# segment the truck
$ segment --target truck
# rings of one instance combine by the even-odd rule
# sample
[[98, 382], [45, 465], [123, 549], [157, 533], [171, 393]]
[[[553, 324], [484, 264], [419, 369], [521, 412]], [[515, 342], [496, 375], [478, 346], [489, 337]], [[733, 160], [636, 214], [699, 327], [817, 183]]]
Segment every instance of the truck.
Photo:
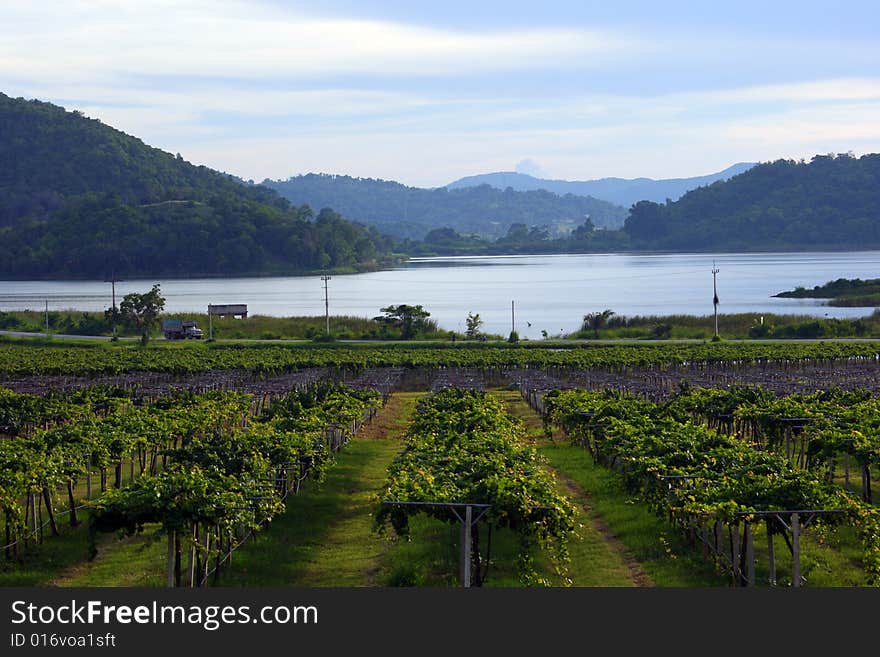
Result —
[[194, 320], [168, 319], [162, 321], [162, 330], [167, 340], [190, 339], [201, 339], [203, 336], [203, 331], [199, 328]]

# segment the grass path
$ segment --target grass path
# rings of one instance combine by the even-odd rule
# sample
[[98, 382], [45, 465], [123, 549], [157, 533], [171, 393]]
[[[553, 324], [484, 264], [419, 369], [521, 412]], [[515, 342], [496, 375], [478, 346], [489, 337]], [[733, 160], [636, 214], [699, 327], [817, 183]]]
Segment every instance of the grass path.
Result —
[[[653, 582], [629, 549], [621, 542], [596, 512], [587, 493], [576, 481], [550, 464], [549, 468], [556, 477], [560, 488], [577, 506], [579, 513], [578, 522], [580, 526], [577, 537], [569, 545], [572, 559], [570, 567], [572, 584], [576, 586], [653, 586]], [[527, 440], [537, 446], [545, 442], [542, 420], [522, 399], [517, 391], [504, 390], [495, 393], [503, 402], [508, 412], [521, 420], [525, 426]]]
[[593, 464], [587, 452], [582, 448], [570, 446], [567, 442], [548, 440], [544, 434], [542, 420], [522, 399], [517, 391], [505, 391], [500, 393], [510, 413], [522, 419], [527, 429], [527, 434], [546, 458], [550, 467], [570, 496], [581, 508], [592, 531], [599, 535], [613, 553], [625, 563], [631, 583], [637, 586], [723, 586], [726, 582], [680, 540], [674, 531], [642, 505], [633, 501], [615, 474]]
[[388, 466], [400, 450], [402, 438], [420, 393], [396, 393], [368, 427], [337, 455], [337, 462], [329, 471], [323, 483], [310, 482], [302, 492], [289, 500], [287, 513], [276, 519], [266, 533], [235, 553], [232, 571], [220, 581], [224, 585], [265, 586], [364, 586], [384, 584], [383, 554], [390, 548], [389, 540], [372, 532], [373, 510], [377, 493], [385, 479]]
[[148, 527], [142, 534], [121, 539], [114, 534], [99, 535], [96, 544], [99, 553], [92, 561], [84, 560], [70, 566], [48, 583], [52, 586], [71, 587], [103, 586], [108, 587], [142, 587], [165, 586], [165, 557], [167, 544], [162, 536], [157, 539], [156, 535], [159, 525]]

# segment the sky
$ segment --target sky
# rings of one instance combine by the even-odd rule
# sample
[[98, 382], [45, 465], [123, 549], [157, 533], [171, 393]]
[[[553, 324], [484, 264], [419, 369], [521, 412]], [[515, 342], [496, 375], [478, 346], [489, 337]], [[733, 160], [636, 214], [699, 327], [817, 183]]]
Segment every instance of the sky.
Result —
[[666, 178], [709, 174], [737, 162], [759, 162], [829, 153], [880, 152], [880, 2], [739, 1], [729, 3], [619, 0], [600, 2], [336, 0], [307, 3], [276, 0], [46, 0], [0, 0], [0, 91], [14, 97], [36, 98], [74, 109], [191, 161], [256, 181], [320, 172], [386, 179], [424, 187], [441, 186], [466, 175], [515, 170], [547, 178], [583, 180], [612, 176]]

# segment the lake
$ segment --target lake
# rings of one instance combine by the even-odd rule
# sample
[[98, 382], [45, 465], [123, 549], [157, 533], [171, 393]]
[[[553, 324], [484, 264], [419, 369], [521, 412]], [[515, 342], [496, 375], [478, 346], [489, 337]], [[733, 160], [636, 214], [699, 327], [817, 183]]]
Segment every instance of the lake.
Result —
[[[836, 317], [855, 317], [870, 314], [873, 309], [826, 307], [818, 300], [772, 298], [772, 294], [799, 286], [811, 287], [838, 278], [880, 278], [880, 251], [860, 252], [765, 253], [757, 254], [605, 254], [424, 258], [392, 270], [332, 277], [329, 283], [330, 315], [377, 316], [381, 307], [402, 303], [423, 305], [444, 329], [464, 330], [468, 312], [479, 313], [484, 320], [483, 331], [506, 335], [511, 329], [511, 301], [515, 301], [515, 325], [521, 337], [540, 338], [542, 329], [553, 335], [578, 329], [584, 314], [609, 308], [619, 315], [712, 314], [712, 274], [713, 260], [720, 271], [717, 275], [720, 313], [778, 313]], [[116, 284], [117, 303], [125, 293], [147, 291], [153, 283], [160, 282], [168, 311], [206, 311], [207, 304], [246, 303], [250, 313], [276, 316], [324, 315], [323, 284], [319, 276], [262, 278], [127, 280]], [[0, 310], [26, 309], [43, 310], [47, 301], [50, 309], [103, 310], [111, 305], [111, 284], [100, 281], [0, 281]]]

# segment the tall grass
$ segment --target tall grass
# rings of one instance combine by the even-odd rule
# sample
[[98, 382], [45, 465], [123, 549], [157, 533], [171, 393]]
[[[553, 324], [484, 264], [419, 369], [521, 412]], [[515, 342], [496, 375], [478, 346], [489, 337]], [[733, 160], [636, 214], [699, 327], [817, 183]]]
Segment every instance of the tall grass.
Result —
[[[820, 318], [804, 315], [787, 315], [754, 313], [722, 314], [718, 315], [719, 333], [724, 338], [789, 338], [880, 337], [880, 311], [876, 311], [867, 317], [846, 319]], [[714, 332], [714, 316], [670, 315], [666, 316], [612, 316], [598, 332], [599, 339], [667, 339], [707, 339], [712, 337]], [[586, 328], [565, 337], [576, 339], [590, 339], [598, 337], [592, 329]]]

